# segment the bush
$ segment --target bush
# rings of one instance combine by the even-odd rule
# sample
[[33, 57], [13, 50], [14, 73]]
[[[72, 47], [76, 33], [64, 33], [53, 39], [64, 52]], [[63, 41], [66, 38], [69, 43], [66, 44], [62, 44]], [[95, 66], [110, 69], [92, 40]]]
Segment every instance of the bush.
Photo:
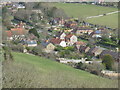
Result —
[[30, 35], [31, 33], [35, 35], [35, 36], [39, 38], [40, 37], [36, 29], [34, 28], [32, 29], [29, 30]]
[[96, 75], [101, 75], [101, 70], [105, 68], [100, 64], [98, 63], [89, 64], [85, 64], [80, 62], [81, 63], [79, 63], [75, 65], [77, 69], [85, 70], [86, 71]]
[[11, 45], [10, 47], [13, 51], [22, 52], [23, 52], [24, 49], [22, 45], [20, 44], [16, 45]]
[[106, 69], [111, 70], [112, 70], [113, 64], [114, 64], [113, 57], [111, 55], [108, 54], [104, 55], [104, 56], [102, 60], [102, 63], [105, 65]]
[[64, 48], [60, 46], [56, 46], [55, 51], [59, 51], [64, 50]]
[[32, 49], [32, 53], [36, 55], [42, 55], [42, 50], [40, 46], [37, 46]]

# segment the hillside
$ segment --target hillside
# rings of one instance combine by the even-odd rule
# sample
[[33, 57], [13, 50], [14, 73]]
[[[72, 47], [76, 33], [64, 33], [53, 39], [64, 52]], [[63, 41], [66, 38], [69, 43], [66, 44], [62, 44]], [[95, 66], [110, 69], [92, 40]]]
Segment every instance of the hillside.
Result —
[[15, 61], [13, 62], [4, 62], [3, 65], [3, 87], [23, 87], [29, 87], [36, 88], [41, 87], [48, 88], [71, 88], [69, 87], [77, 88], [75, 87], [84, 88], [110, 88], [117, 87], [117, 85], [118, 85], [116, 80], [110, 80], [105, 78], [99, 77], [97, 76], [84, 71], [78, 70], [66, 65], [50, 60], [40, 57], [26, 54], [20, 53], [13, 53]]
[[[55, 3], [51, 5], [55, 6], [59, 8], [62, 8], [66, 13], [68, 16], [72, 17], [76, 17], [82, 19], [86, 20], [87, 21], [88, 22], [96, 24], [104, 25], [104, 26], [106, 25], [113, 28], [117, 28], [118, 27], [117, 23], [118, 25], [118, 18], [117, 14], [114, 14], [106, 16], [96, 18], [92, 18], [87, 20], [85, 19], [87, 18], [85, 17], [94, 16], [95, 16], [111, 12], [118, 11], [118, 10], [117, 8], [105, 7], [93, 5], [88, 5], [87, 3], [87, 5], [76, 3]], [[111, 21], [112, 19], [112, 23]]]

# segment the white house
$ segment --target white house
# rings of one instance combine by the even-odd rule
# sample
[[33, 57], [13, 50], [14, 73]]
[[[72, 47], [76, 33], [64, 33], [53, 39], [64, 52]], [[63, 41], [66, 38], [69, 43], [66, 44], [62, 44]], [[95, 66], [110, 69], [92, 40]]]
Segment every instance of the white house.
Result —
[[66, 36], [65, 39], [67, 43], [67, 45], [71, 46], [72, 45], [77, 42], [77, 37], [75, 35], [71, 34], [70, 34]]
[[57, 38], [53, 38], [49, 41], [55, 45], [59, 45], [63, 47], [66, 47], [67, 46], [65, 40], [59, 39], [61, 38], [55, 37]]
[[64, 33], [63, 33], [60, 35], [60, 39], [65, 39], [66, 34]]
[[65, 41], [61, 41], [59, 45], [63, 47], [66, 47], [67, 46]]

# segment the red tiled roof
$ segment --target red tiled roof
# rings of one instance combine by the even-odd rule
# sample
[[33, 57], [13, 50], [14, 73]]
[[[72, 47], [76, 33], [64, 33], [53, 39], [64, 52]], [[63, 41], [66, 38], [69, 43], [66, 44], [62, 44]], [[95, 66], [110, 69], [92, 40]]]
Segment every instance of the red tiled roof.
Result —
[[7, 37], [12, 37], [12, 33], [9, 29], [9, 31], [6, 31]]
[[22, 35], [26, 32], [25, 31], [23, 28], [12, 28], [11, 31], [14, 32], [16, 33], [14, 34]]
[[50, 41], [51, 43], [56, 44], [60, 44], [61, 41], [63, 41], [59, 38], [52, 38]]
[[79, 41], [74, 44], [78, 45], [85, 45], [87, 43], [80, 41]]
[[73, 35], [74, 34], [69, 34], [64, 38], [71, 38]]

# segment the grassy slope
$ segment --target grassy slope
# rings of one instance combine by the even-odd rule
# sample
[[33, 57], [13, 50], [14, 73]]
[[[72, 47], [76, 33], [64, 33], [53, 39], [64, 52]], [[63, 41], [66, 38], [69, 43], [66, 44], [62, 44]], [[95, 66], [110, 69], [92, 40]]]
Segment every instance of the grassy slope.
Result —
[[[119, 10], [116, 8], [104, 7], [92, 5], [84, 5], [80, 4], [66, 3], [55, 3], [52, 5], [59, 7], [57, 8], [61, 8], [64, 9], [68, 16], [71, 16], [81, 18], [85, 18], [89, 16], [94, 16], [110, 12]], [[89, 19], [88, 22], [92, 22], [97, 24], [106, 25], [114, 28], [115, 27], [117, 28], [118, 27], [117, 24], [118, 16], [116, 14], [114, 15], [115, 14], [103, 17]]]
[[[117, 87], [117, 81], [113, 80], [111, 80], [103, 78], [96, 76], [84, 71], [78, 70], [63, 64], [61, 64], [57, 62], [46, 59], [41, 57], [35, 56], [19, 53], [14, 53], [13, 52], [15, 61], [12, 65], [8, 65], [4, 67], [3, 66], [3, 70], [6, 74], [2, 76], [4, 76], [8, 77], [8, 75], [12, 78], [18, 78], [9, 83], [9, 81], [12, 79], [6, 79], [6, 83], [3, 84], [4, 87], [39, 87], [54, 87], [58, 88], [73, 87], [78, 87], [93, 88], [98, 87], [96, 88], [106, 87], [104, 88], [111, 87]], [[28, 81], [31, 81], [28, 86], [24, 83], [22, 82], [26, 82], [28, 85]], [[23, 76], [28, 76], [24, 79], [20, 80], [18, 79], [25, 77]], [[18, 83], [21, 85], [22, 86], [18, 86]], [[7, 68], [9, 68], [9, 71], [7, 71]], [[26, 73], [30, 73], [28, 75]], [[18, 71], [19, 75], [17, 73]], [[26, 72], [25, 73], [21, 73], [24, 72]], [[15, 84], [16, 82], [17, 84]]]
[[105, 27], [105, 25], [110, 27], [113, 28], [118, 28], [118, 14], [114, 14], [110, 15], [97, 18], [88, 19], [87, 21], [91, 23], [96, 24], [104, 25]]

